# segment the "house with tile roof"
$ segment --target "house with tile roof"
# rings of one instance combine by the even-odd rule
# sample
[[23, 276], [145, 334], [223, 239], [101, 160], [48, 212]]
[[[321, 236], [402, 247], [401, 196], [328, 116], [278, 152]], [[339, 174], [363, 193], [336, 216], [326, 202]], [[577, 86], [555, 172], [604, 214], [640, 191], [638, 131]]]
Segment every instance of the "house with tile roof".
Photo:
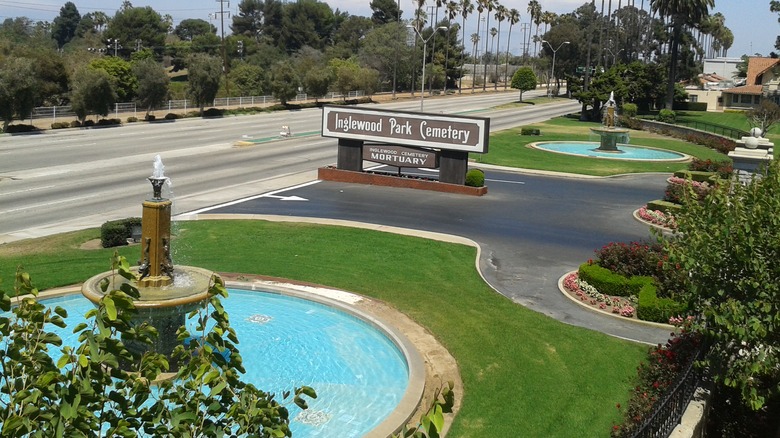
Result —
[[748, 61], [748, 67], [744, 85], [732, 88], [722, 90], [722, 96], [721, 100], [723, 109], [749, 109], [758, 105], [763, 97], [771, 98], [777, 102], [780, 97], [780, 59], [776, 58], [754, 57], [750, 57]]

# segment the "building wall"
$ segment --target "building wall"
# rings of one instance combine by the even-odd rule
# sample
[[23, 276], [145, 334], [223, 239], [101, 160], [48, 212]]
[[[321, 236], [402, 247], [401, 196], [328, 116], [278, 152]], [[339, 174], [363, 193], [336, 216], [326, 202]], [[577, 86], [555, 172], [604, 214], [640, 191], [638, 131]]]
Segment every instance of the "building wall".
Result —
[[719, 100], [721, 96], [721, 91], [693, 89], [685, 89], [689, 96], [688, 102], [707, 102], [707, 111], [719, 111], [723, 109], [723, 104]]
[[741, 62], [741, 58], [716, 58], [712, 59], [704, 59], [703, 73], [713, 73], [728, 79], [732, 79], [737, 73], [737, 64]]

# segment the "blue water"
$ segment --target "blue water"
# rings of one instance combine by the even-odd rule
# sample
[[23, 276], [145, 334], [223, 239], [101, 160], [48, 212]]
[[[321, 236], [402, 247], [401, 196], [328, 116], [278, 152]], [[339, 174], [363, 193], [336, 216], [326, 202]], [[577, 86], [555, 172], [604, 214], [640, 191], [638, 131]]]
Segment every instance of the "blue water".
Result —
[[536, 148], [552, 152], [593, 157], [626, 160], [678, 160], [683, 159], [685, 155], [674, 152], [656, 149], [632, 146], [621, 144], [617, 146], [620, 151], [619, 153], [598, 151], [599, 143], [589, 142], [575, 143], [577, 142], [540, 142], [533, 144]]
[[[304, 412], [289, 402], [292, 432], [295, 437], [360, 437], [375, 427], [396, 408], [408, 385], [408, 369], [405, 359], [394, 343], [372, 326], [355, 317], [322, 304], [278, 294], [231, 289], [223, 304], [230, 317], [231, 326], [236, 330], [240, 342], [238, 346], [247, 372], [243, 379], [263, 390], [278, 394], [306, 384], [316, 390], [318, 398], [309, 402], [309, 409]], [[73, 327], [84, 320], [83, 316], [93, 305], [80, 294], [44, 301], [51, 306], [58, 305], [68, 310], [67, 327], [64, 331], [49, 327], [62, 337], [64, 345], [77, 345], [76, 335], [71, 332]], [[190, 329], [194, 331], [194, 322], [189, 321]]]

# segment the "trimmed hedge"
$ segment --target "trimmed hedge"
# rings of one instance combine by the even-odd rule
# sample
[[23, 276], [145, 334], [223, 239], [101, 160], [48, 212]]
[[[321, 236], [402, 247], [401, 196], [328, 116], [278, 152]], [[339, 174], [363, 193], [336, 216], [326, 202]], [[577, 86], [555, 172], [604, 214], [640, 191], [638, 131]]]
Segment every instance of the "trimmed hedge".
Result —
[[670, 318], [685, 315], [688, 309], [686, 303], [680, 303], [670, 298], [658, 298], [656, 286], [652, 284], [646, 284], [641, 289], [638, 296], [637, 313], [637, 317], [642, 320], [663, 323], [668, 323]]
[[662, 200], [647, 201], [647, 210], [656, 210], [660, 211], [664, 213], [670, 213], [674, 214], [682, 208], [681, 205], [666, 201]]
[[520, 136], [521, 135], [533, 135], [537, 136], [541, 135], [540, 129], [536, 128], [521, 128]]
[[466, 173], [465, 180], [465, 185], [472, 187], [483, 187], [484, 185], [485, 177], [484, 172], [480, 169], [471, 169]]
[[608, 295], [625, 297], [633, 295], [637, 295], [642, 288], [653, 281], [651, 277], [641, 276], [634, 276], [629, 278], [613, 272], [596, 264], [585, 263], [579, 267], [579, 277], [597, 289], [600, 293]]
[[663, 110], [660, 110], [657, 116], [657, 120], [661, 122], [670, 124], [674, 124], [676, 120], [676, 114], [674, 111], [666, 109], [661, 109]]
[[707, 111], [708, 106], [707, 102], [674, 102], [673, 106], [673, 110], [678, 111]]
[[697, 182], [710, 182], [712, 178], [718, 178], [718, 172], [699, 171], [683, 170], [678, 171], [674, 172], [674, 176], [679, 178], [690, 179]]
[[120, 246], [124, 246], [128, 244], [127, 240], [132, 237], [133, 226], [141, 226], [141, 218], [137, 217], [132, 217], [125, 219], [105, 222], [101, 227], [101, 244], [103, 248], [106, 248]]

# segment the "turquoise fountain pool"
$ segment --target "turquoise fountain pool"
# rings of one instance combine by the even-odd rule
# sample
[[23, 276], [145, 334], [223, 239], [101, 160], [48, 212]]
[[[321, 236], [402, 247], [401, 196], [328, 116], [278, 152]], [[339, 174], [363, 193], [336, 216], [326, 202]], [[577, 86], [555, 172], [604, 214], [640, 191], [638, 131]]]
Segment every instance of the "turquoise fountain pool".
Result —
[[[240, 342], [239, 347], [246, 370], [245, 380], [264, 390], [280, 395], [284, 391], [305, 384], [317, 390], [318, 398], [309, 402], [309, 409], [304, 412], [289, 402], [292, 432], [294, 437], [361, 437], [376, 427], [395, 410], [409, 386], [409, 369], [405, 357], [394, 342], [372, 325], [350, 314], [321, 303], [276, 293], [229, 289], [229, 298], [223, 300], [223, 304], [230, 316], [231, 325], [236, 331]], [[67, 329], [49, 328], [62, 336], [64, 345], [78, 345], [77, 337], [70, 331], [94, 305], [79, 293], [63, 297], [46, 299], [46, 305], [68, 308]], [[195, 322], [188, 321], [192, 330]]]
[[689, 159], [687, 155], [680, 153], [664, 150], [646, 147], [631, 146], [626, 144], [618, 144], [618, 151], [606, 152], [598, 149], [599, 144], [592, 142], [536, 142], [528, 146], [538, 149], [550, 152], [573, 155], [622, 160], [657, 161], [683, 161]]

